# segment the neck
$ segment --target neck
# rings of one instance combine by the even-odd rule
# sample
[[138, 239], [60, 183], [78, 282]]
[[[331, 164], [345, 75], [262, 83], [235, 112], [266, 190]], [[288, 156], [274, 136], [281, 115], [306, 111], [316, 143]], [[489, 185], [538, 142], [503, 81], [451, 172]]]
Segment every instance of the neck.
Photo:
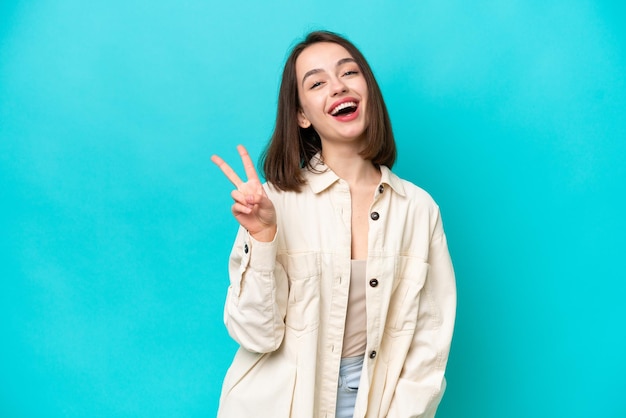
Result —
[[371, 161], [363, 159], [359, 154], [359, 150], [352, 144], [343, 144], [346, 146], [327, 146], [323, 146], [322, 154], [324, 162], [336, 174], [351, 185], [355, 185], [377, 183], [380, 179], [380, 172]]

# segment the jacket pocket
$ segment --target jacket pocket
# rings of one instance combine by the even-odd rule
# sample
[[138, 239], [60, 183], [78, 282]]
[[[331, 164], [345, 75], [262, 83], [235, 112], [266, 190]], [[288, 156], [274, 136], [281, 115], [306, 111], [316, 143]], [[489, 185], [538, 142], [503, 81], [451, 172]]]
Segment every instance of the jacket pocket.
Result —
[[401, 335], [414, 332], [416, 326], [420, 302], [420, 293], [424, 285], [428, 272], [429, 265], [421, 259], [412, 257], [400, 256], [397, 258], [394, 275], [394, 281], [396, 285], [391, 294], [385, 328], [388, 333], [392, 335]]
[[218, 414], [218, 418], [230, 418], [253, 417], [266, 418], [289, 417], [292, 405], [296, 376], [296, 367], [278, 352], [262, 354], [251, 353], [241, 348], [237, 353], [224, 381]]
[[287, 274], [289, 285], [289, 292], [285, 323], [288, 329], [298, 335], [304, 334], [318, 328], [319, 324], [320, 271], [320, 262], [318, 253], [308, 252], [307, 253], [289, 254], [279, 255], [278, 258], [284, 267]]

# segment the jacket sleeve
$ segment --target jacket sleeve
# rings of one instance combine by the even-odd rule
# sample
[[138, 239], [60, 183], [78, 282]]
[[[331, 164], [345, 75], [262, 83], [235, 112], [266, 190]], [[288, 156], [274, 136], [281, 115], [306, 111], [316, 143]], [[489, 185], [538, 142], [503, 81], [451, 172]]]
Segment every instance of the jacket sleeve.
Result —
[[278, 349], [283, 339], [285, 328], [284, 320], [285, 316], [288, 296], [288, 284], [284, 269], [276, 260], [277, 245], [275, 237], [273, 242], [260, 242], [255, 240], [244, 228], [240, 227], [230, 256], [229, 267], [230, 285], [228, 289], [224, 313], [224, 321], [230, 336], [248, 351], [259, 353], [265, 353], [274, 351]]
[[444, 375], [450, 349], [456, 311], [456, 287], [454, 273], [440, 216], [437, 210], [432, 229], [428, 258], [429, 270], [421, 292], [416, 328], [391, 402], [388, 418], [433, 418], [446, 386]]

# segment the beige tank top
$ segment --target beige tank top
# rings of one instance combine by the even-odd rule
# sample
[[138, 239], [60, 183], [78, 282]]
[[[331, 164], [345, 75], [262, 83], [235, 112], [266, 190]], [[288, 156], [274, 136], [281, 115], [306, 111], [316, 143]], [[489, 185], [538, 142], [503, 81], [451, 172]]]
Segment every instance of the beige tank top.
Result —
[[350, 280], [349, 295], [344, 333], [342, 358], [362, 356], [365, 352], [367, 340], [366, 292], [366, 260], [351, 260], [351, 275]]

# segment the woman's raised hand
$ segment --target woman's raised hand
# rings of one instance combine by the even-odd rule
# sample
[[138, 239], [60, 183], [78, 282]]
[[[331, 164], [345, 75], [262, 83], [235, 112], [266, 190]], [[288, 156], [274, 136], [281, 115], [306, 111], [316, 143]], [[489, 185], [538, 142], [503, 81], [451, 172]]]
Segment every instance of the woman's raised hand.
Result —
[[247, 229], [252, 236], [258, 241], [268, 242], [273, 240], [276, 232], [276, 215], [273, 203], [267, 196], [262, 186], [252, 161], [245, 147], [240, 144], [237, 148], [242, 160], [247, 179], [245, 183], [224, 160], [215, 154], [211, 158], [212, 162], [216, 164], [236, 188], [230, 193], [235, 202], [232, 206], [232, 210], [233, 214], [242, 227]]

